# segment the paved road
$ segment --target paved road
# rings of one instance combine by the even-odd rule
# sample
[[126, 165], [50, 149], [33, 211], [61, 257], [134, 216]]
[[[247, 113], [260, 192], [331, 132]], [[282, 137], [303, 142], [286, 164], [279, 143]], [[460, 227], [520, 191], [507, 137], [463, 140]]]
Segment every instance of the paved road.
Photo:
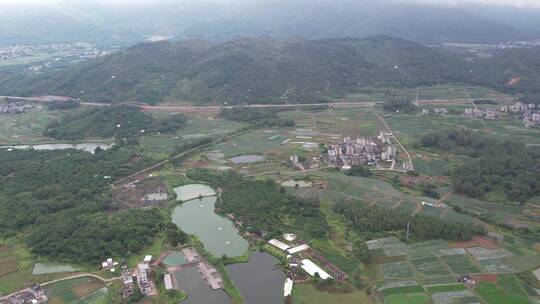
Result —
[[406, 148], [402, 145], [398, 139], [394, 134], [389, 126], [382, 116], [377, 113], [376, 114], [376, 115], [381, 121], [385, 126], [387, 130], [392, 136], [396, 142], [404, 152], [407, 156], [409, 161], [409, 168], [406, 169], [413, 171], [414, 171], [414, 167], [411, 156], [410, 155]]

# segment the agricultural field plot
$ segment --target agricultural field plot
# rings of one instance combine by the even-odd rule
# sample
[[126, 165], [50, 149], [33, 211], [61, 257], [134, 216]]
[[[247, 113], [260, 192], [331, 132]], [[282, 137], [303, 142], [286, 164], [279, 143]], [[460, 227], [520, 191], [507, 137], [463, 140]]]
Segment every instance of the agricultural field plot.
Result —
[[412, 267], [406, 262], [391, 262], [393, 263], [388, 263], [381, 265], [381, 269], [385, 279], [389, 280], [393, 279], [397, 279], [410, 278], [414, 276], [414, 271]]
[[293, 301], [291, 301], [295, 304], [325, 304], [329, 303], [336, 304], [365, 303], [367, 304], [372, 303], [371, 299], [365, 291], [355, 290], [351, 292], [345, 293], [334, 293], [319, 291], [311, 284], [295, 284], [292, 295]]
[[451, 194], [446, 200], [450, 205], [459, 207], [476, 214], [484, 216], [497, 223], [520, 227], [540, 228], [540, 222], [535, 212], [531, 212], [532, 208], [522, 208], [516, 205], [505, 203], [495, 203], [466, 197], [466, 196], [455, 194]]
[[458, 283], [460, 284], [453, 284], [439, 285], [425, 286], [426, 290], [431, 293], [448, 292], [463, 291], [467, 289], [464, 284]]
[[17, 258], [13, 257], [9, 258], [3, 258], [5, 259], [0, 258], [0, 278], [12, 273], [16, 272], [18, 269], [18, 262]]
[[[149, 135], [141, 137], [139, 141], [147, 153], [154, 155], [158, 158], [169, 155], [178, 146], [190, 142], [207, 138], [217, 138], [225, 135], [246, 126], [245, 124], [230, 121], [221, 119], [197, 117], [198, 116], [190, 116], [187, 124], [185, 128], [180, 130], [175, 134]], [[154, 113], [152, 114], [155, 116], [159, 116]]]
[[472, 273], [480, 273], [480, 271], [472, 262], [467, 255], [457, 254], [459, 255], [449, 255], [441, 257], [444, 262], [448, 265], [453, 272], [457, 274]]
[[514, 267], [505, 261], [505, 259], [487, 259], [483, 260], [479, 260], [479, 263], [483, 270], [488, 273], [513, 273], [517, 271]]
[[80, 303], [81, 299], [82, 299], [90, 295], [104, 287], [104, 283], [98, 280], [90, 278], [76, 278], [78, 279], [67, 280], [58, 282], [48, 286], [47, 285], [45, 289], [49, 299], [49, 303], [62, 303], [66, 304], [71, 303]]
[[444, 304], [465, 303], [480, 303], [478, 299], [471, 301], [474, 297], [474, 294], [469, 290], [465, 290], [463, 291], [459, 291], [439, 292], [432, 294], [432, 304]]
[[58, 119], [64, 114], [58, 111], [37, 110], [21, 114], [4, 114], [0, 115], [0, 145], [4, 145], [8, 144], [12, 145], [19, 144], [27, 144], [49, 142], [55, 142], [55, 140], [47, 137], [42, 137], [42, 132], [48, 124]]
[[432, 257], [415, 258], [411, 260], [411, 263], [415, 269], [417, 273], [419, 273], [425, 276], [441, 276], [449, 274], [448, 270], [446, 268], [442, 263], [437, 257], [432, 256]]
[[399, 294], [394, 294], [386, 297], [385, 295], [384, 299], [386, 304], [429, 304], [431, 300], [431, 298], [428, 294], [424, 293], [401, 293]]
[[482, 282], [478, 288], [476, 289], [476, 293], [488, 304], [505, 304], [509, 303], [516, 304], [527, 304], [531, 303], [527, 296], [523, 290], [512, 283], [503, 281], [503, 282], [496, 284], [489, 282]]

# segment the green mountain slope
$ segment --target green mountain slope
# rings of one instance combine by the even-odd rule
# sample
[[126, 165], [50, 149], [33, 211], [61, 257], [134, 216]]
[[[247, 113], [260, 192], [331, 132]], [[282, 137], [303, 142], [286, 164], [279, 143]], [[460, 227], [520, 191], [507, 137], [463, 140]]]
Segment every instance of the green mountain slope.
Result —
[[36, 95], [49, 94], [64, 95], [99, 102], [121, 102], [131, 100], [153, 103], [169, 99], [191, 100], [197, 102], [226, 102], [230, 104], [277, 102], [311, 102], [344, 95], [366, 86], [415, 86], [458, 81], [464, 79], [474, 64], [439, 50], [416, 43], [386, 36], [378, 36], [365, 39], [339, 39], [278, 41], [258, 39], [241, 39], [220, 44], [212, 45], [199, 41], [187, 41], [176, 43], [165, 42], [139, 45], [117, 54], [87, 62], [61, 71], [30, 77], [14, 77], [0, 82], [0, 90], [7, 95]]

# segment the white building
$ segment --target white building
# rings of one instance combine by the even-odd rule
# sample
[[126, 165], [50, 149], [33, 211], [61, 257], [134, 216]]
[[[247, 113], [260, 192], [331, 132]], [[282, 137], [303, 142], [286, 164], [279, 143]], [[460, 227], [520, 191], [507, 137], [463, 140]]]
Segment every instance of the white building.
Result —
[[325, 280], [331, 278], [332, 278], [329, 274], [322, 269], [310, 260], [309, 259], [305, 259], [301, 261], [302, 264], [301, 268], [305, 270], [310, 276], [315, 276], [315, 273], [317, 273], [321, 279]]

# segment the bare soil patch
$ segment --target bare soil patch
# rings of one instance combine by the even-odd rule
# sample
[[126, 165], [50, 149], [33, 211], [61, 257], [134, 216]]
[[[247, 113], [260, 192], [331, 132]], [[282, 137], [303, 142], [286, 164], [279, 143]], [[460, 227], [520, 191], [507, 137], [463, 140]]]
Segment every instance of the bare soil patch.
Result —
[[490, 240], [482, 236], [475, 236], [469, 241], [459, 242], [455, 242], [449, 243], [449, 248], [465, 248], [478, 247], [482, 247], [488, 249], [498, 249], [499, 247], [497, 244]]
[[18, 266], [17, 259], [15, 258], [10, 258], [8, 259], [0, 260], [0, 277], [2, 277], [14, 272], [16, 272], [18, 270]]
[[480, 275], [473, 275], [472, 277], [475, 281], [480, 282], [487, 282], [496, 283], [498, 278], [498, 275], [496, 274], [484, 274]]

